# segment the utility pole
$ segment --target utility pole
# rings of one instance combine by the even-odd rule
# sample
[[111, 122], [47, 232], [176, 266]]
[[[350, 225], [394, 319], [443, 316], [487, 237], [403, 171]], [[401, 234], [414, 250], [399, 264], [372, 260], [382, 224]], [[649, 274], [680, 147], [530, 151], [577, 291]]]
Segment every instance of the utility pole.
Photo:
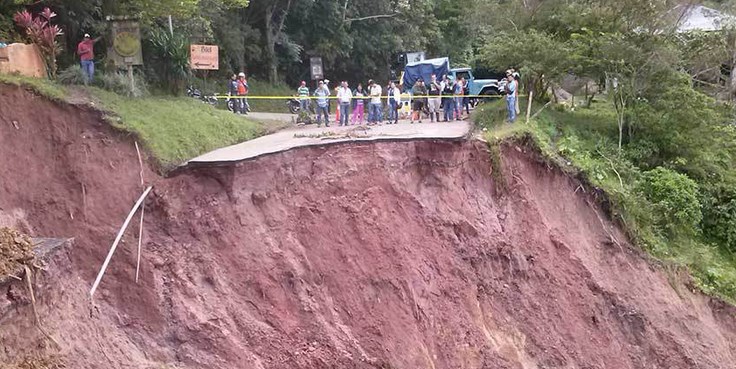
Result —
[[170, 14], [168, 17], [168, 23], [171, 36], [173, 36], [173, 28], [172, 17]]

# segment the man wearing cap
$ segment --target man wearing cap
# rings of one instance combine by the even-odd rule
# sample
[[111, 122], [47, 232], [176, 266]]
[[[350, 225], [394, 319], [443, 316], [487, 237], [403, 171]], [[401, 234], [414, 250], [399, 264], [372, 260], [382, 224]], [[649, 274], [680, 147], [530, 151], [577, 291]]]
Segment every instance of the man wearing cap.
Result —
[[329, 127], [328, 99], [330, 92], [326, 85], [323, 81], [319, 81], [318, 88], [314, 92], [314, 96], [316, 97], [317, 109], [317, 123], [318, 127], [321, 126], [322, 116], [324, 116], [326, 126]]
[[377, 124], [382, 121], [382, 101], [381, 103], [382, 89], [380, 84], [376, 83], [372, 80], [369, 80], [369, 94], [370, 98], [369, 113], [369, 124], [373, 125]]
[[94, 44], [99, 41], [100, 37], [93, 39], [92, 40], [90, 34], [85, 34], [83, 40], [78, 44], [77, 51], [78, 56], [79, 54], [81, 67], [85, 78], [85, 84], [92, 82], [94, 77]]
[[297, 89], [297, 93], [299, 98], [300, 103], [301, 111], [308, 111], [309, 99], [308, 100], [309, 94], [309, 89], [306, 85], [306, 81], [301, 81], [300, 87]]
[[342, 81], [341, 85], [337, 92], [337, 97], [339, 106], [339, 110], [340, 118], [338, 122], [340, 126], [347, 126], [350, 112], [350, 107], [352, 100], [353, 96], [347, 81]]
[[516, 119], [516, 96], [518, 85], [513, 76], [512, 72], [508, 71], [507, 74], [507, 79], [508, 81], [505, 87], [507, 107], [508, 117], [508, 122], [513, 123]]
[[[329, 79], [325, 79], [323, 80], [324, 84], [323, 87], [327, 89], [328, 93], [330, 91], [329, 86], [330, 81]], [[330, 114], [331, 112], [331, 103], [329, 99], [327, 101], [327, 113]]]

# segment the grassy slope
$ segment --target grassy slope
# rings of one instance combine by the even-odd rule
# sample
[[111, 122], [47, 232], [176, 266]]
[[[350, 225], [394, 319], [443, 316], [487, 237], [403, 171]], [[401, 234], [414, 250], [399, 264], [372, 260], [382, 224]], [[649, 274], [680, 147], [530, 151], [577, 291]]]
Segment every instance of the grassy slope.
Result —
[[64, 88], [45, 79], [32, 78], [16, 75], [0, 74], [0, 83], [3, 83], [18, 86], [24, 86], [36, 92], [53, 100], [60, 101], [65, 100], [67, 93]]
[[[87, 88], [77, 87], [93, 97], [109, 115], [108, 119], [115, 127], [138, 135], [144, 145], [158, 161], [164, 172], [189, 159], [217, 148], [248, 140], [263, 134], [266, 130], [264, 126], [223, 110], [219, 110], [186, 97], [168, 97], [128, 98], [97, 88]], [[0, 74], [0, 82], [29, 88], [42, 95], [58, 101], [65, 101], [70, 92], [64, 87], [53, 83], [47, 80]]]
[[[529, 137], [535, 142], [544, 156], [561, 164], [565, 171], [582, 174], [593, 185], [606, 191], [612, 203], [612, 215], [625, 229], [633, 241], [663, 263], [669, 271], [683, 266], [688, 268], [696, 283], [704, 291], [736, 304], [736, 257], [698, 238], [667, 239], [658, 232], [653, 224], [656, 216], [647, 200], [634, 189], [642, 174], [632, 163], [618, 155], [616, 142], [610, 138], [617, 136], [617, 127], [614, 114], [607, 101], [595, 102], [591, 109], [579, 109], [572, 113], [546, 109], [528, 124], [519, 123], [512, 125], [503, 123], [506, 114], [501, 101], [483, 105], [475, 114], [474, 119], [479, 126], [486, 129], [486, 138], [492, 146], [510, 137]], [[541, 107], [535, 105], [533, 112]]]
[[95, 88], [89, 88], [92, 95], [99, 100], [105, 110], [112, 113], [108, 120], [116, 127], [137, 134], [160, 163], [165, 171], [189, 159], [217, 148], [252, 139], [264, 133], [265, 129], [262, 125], [233, 114], [224, 110], [220, 110], [186, 97], [153, 97], [138, 99], [127, 98], [110, 92]]

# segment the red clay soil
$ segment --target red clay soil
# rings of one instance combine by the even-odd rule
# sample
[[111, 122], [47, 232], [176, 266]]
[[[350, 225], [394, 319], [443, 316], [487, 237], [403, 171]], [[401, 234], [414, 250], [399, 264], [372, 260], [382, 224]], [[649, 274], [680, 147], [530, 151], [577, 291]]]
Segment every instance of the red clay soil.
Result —
[[605, 217], [590, 192], [584, 192], [577, 181], [537, 160], [535, 152], [512, 143], [501, 148], [502, 171], [492, 174], [492, 156], [481, 142], [418, 141], [351, 144], [299, 149], [225, 167], [191, 170], [164, 180], [146, 169], [146, 179], [156, 187], [146, 206], [146, 231], [141, 281], [134, 284], [136, 232], [131, 230], [115, 256], [93, 304], [87, 293], [116, 232], [141, 190], [137, 157], [131, 139], [109, 129], [96, 112], [49, 102], [17, 88], [1, 87], [0, 92], [0, 224], [14, 223], [35, 236], [74, 237], [74, 242], [51, 257], [47, 271], [36, 273], [37, 306], [43, 326], [61, 346], [57, 347], [37, 331], [22, 283], [5, 284], [0, 299], [0, 363], [16, 362], [26, 357], [60, 355], [70, 368], [702, 368], [736, 368], [736, 309], [690, 290], [675, 274], [669, 279], [662, 269], [641, 255]]

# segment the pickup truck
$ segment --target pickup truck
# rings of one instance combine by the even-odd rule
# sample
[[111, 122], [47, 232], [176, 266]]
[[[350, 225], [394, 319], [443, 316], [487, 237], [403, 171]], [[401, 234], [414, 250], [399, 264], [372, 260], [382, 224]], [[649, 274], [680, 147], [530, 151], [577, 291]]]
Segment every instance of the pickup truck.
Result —
[[500, 94], [505, 86], [506, 82], [503, 78], [493, 79], [476, 79], [473, 74], [471, 68], [450, 68], [449, 58], [445, 57], [414, 62], [407, 64], [404, 71], [402, 79], [402, 83], [404, 90], [410, 90], [420, 76], [426, 82], [431, 81], [431, 75], [435, 74], [440, 80], [445, 74], [457, 81], [462, 78], [469, 82], [469, 95], [484, 95], [491, 96]]
[[449, 75], [453, 77], [456, 81], [462, 78], [469, 82], [469, 95], [485, 95], [489, 96], [498, 95], [503, 91], [507, 81], [503, 79], [476, 79], [473, 74], [471, 68], [458, 68], [454, 69], [451, 69]]

